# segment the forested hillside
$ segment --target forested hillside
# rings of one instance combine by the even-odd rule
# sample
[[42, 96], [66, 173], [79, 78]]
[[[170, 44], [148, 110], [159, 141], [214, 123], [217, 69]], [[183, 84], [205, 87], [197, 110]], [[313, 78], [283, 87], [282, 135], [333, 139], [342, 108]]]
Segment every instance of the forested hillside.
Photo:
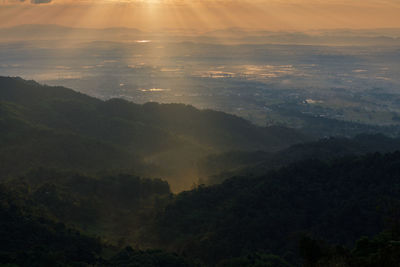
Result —
[[[171, 193], [168, 183], [159, 179], [142, 178], [127, 174], [96, 176], [88, 176], [83, 174], [45, 169], [38, 169], [16, 179], [12, 179], [2, 184], [20, 201], [22, 205], [30, 208], [39, 215], [59, 221], [94, 236], [100, 236], [114, 244], [124, 245], [135, 244], [141, 238], [140, 229], [150, 221], [156, 208], [169, 198]], [[144, 239], [141, 244], [145, 245]]]
[[176, 189], [189, 188], [196, 180], [196, 160], [211, 153], [218, 153], [234, 149], [245, 150], [262, 149], [268, 151], [275, 151], [309, 139], [301, 133], [287, 128], [275, 127], [264, 128], [256, 126], [241, 118], [223, 113], [209, 110], [198, 110], [190, 106], [179, 104], [163, 104], [151, 103], [140, 105], [117, 99], [113, 99], [105, 102], [61, 87], [42, 86], [32, 81], [26, 81], [19, 78], [10, 78], [2, 77], [0, 81], [0, 141], [1, 145], [0, 154], [1, 161], [0, 172], [3, 176], [14, 175], [33, 167], [44, 166], [94, 172], [113, 169], [134, 171], [139, 174], [166, 177]]
[[41, 216], [37, 214], [37, 204], [30, 202], [27, 196], [23, 195], [19, 195], [0, 185], [0, 265], [3, 266], [145, 266], [149, 267], [156, 266], [196, 266], [199, 264], [189, 259], [180, 257], [176, 254], [172, 254], [156, 250], [134, 250], [130, 247], [122, 249], [104, 242], [98, 238], [91, 237], [68, 227], [62, 222], [53, 220], [45, 216]]
[[232, 151], [208, 156], [199, 161], [198, 167], [199, 167], [200, 180], [202, 184], [213, 184], [220, 183], [226, 179], [236, 175], [261, 175], [269, 170], [278, 168], [294, 162], [309, 159], [328, 160], [348, 156], [354, 156], [377, 152], [384, 153], [392, 152], [400, 150], [400, 139], [388, 137], [382, 134], [368, 135], [370, 134], [362, 134], [353, 138], [335, 137], [326, 138], [316, 141], [293, 145], [286, 149], [275, 152], [255, 151], [251, 152], [241, 151]]
[[103, 101], [60, 87], [50, 87], [17, 78], [0, 78], [0, 265], [13, 266], [288, 266], [398, 267], [400, 251], [400, 140], [382, 135], [359, 135], [354, 138], [332, 137], [314, 141], [298, 131], [280, 127], [258, 127], [241, 118], [220, 112], [196, 109], [186, 105], [149, 103], [140, 105], [117, 99]]
[[157, 219], [155, 227], [159, 234], [160, 240], [166, 247], [177, 249], [190, 256], [200, 258], [211, 264], [226, 258], [243, 256], [252, 251], [264, 251], [280, 255], [295, 263], [298, 243], [302, 235], [309, 235], [332, 243], [350, 246], [361, 236], [371, 236], [383, 230], [387, 221], [399, 207], [400, 185], [400, 152], [390, 154], [372, 154], [367, 156], [349, 157], [329, 162], [317, 160], [308, 160], [295, 163], [276, 171], [271, 171], [262, 175], [230, 178], [218, 186], [202, 187], [177, 195], [174, 200]]

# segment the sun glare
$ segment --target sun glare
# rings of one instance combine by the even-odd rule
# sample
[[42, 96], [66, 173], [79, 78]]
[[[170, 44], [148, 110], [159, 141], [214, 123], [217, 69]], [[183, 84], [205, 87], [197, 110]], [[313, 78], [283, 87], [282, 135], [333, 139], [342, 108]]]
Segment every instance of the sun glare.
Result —
[[338, 0], [326, 1], [294, 0], [290, 1], [267, 0], [251, 1], [244, 0], [230, 1], [226, 0], [216, 1], [162, 0], [102, 0], [98, 1], [90, 0], [35, 0], [36, 4], [31, 1], [16, 1], [2, 0], [0, 12], [0, 25], [4, 27], [22, 24], [57, 24], [66, 26], [100, 28], [117, 27], [127, 27], [148, 30], [171, 28], [192, 29], [207, 31], [211, 29], [218, 29], [235, 27], [274, 30], [300, 30], [320, 28], [389, 28], [400, 27], [398, 16], [400, 12], [400, 4], [396, 1], [386, 1], [385, 5], [378, 4], [375, 0], [343, 2]]

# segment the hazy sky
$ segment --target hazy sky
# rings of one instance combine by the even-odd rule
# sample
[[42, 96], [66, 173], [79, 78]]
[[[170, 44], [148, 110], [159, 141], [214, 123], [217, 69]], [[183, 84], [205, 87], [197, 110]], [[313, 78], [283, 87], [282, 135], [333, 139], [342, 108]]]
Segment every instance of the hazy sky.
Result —
[[22, 24], [56, 24], [79, 27], [94, 27], [99, 28], [121, 26], [138, 28], [144, 30], [167, 28], [194, 28], [200, 30], [234, 27], [275, 30], [295, 30], [341, 28], [391, 28], [400, 27], [400, 0], [282, 0], [141, 0], [4, 0], [0, 0], [0, 28]]

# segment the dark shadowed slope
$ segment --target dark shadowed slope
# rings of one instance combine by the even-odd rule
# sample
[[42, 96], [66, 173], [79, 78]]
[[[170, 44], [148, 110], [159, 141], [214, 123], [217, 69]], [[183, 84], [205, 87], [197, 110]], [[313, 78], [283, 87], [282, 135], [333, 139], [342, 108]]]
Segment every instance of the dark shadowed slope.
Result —
[[364, 134], [351, 138], [334, 137], [326, 138], [317, 141], [298, 144], [274, 153], [261, 151], [250, 152], [242, 151], [232, 151], [220, 154], [211, 155], [199, 161], [198, 166], [202, 184], [213, 184], [220, 183], [224, 180], [233, 176], [242, 175], [257, 175], [262, 174], [272, 169], [276, 169], [291, 163], [308, 159], [315, 159], [328, 161], [339, 157], [359, 155], [376, 152], [385, 153], [392, 152], [400, 150], [400, 138], [393, 138], [380, 134], [370, 135], [372, 134]]
[[95, 170], [124, 169], [134, 170], [138, 173], [168, 177], [173, 185], [180, 184], [182, 189], [189, 186], [198, 178], [194, 172], [197, 159], [210, 153], [217, 153], [234, 149], [249, 151], [259, 149], [275, 151], [309, 139], [295, 130], [279, 127], [266, 128], [258, 127], [241, 118], [223, 113], [209, 110], [198, 110], [190, 106], [179, 104], [163, 104], [151, 103], [140, 105], [116, 99], [105, 102], [62, 87], [43, 86], [33, 81], [27, 81], [20, 78], [12, 78], [2, 77], [0, 81], [0, 141], [2, 145], [0, 151], [1, 164], [0, 171], [3, 175], [14, 174], [38, 166], [43, 166], [91, 171]]
[[[183, 267], [198, 266], [198, 264], [188, 259], [172, 254], [157, 250], [138, 251], [128, 247], [122, 250], [104, 242], [98, 238], [90, 237], [76, 230], [66, 227], [63, 222], [55, 221], [45, 215], [40, 217], [37, 213], [38, 209], [35, 199], [25, 195], [23, 191], [10, 190], [2, 185], [0, 186], [0, 266], [7, 266], [146, 266], [150, 267], [157, 266], [178, 266]], [[48, 199], [56, 196], [52, 190], [51, 195], [47, 196]], [[55, 205], [60, 204], [60, 200], [52, 204]]]
[[400, 152], [385, 155], [375, 154], [359, 157], [350, 157], [326, 163], [318, 160], [309, 160], [293, 164], [278, 171], [271, 171], [262, 175], [231, 178], [219, 185], [208, 187], [200, 187], [194, 190], [177, 195], [175, 199], [158, 218], [155, 228], [159, 233], [160, 241], [167, 247], [180, 250], [187, 255], [200, 258], [210, 263], [215, 263], [224, 258], [244, 256], [250, 251], [259, 251], [281, 255], [291, 261], [295, 261], [299, 237], [304, 233], [339, 244], [350, 245], [361, 236], [376, 234], [384, 228], [385, 220], [400, 201]]

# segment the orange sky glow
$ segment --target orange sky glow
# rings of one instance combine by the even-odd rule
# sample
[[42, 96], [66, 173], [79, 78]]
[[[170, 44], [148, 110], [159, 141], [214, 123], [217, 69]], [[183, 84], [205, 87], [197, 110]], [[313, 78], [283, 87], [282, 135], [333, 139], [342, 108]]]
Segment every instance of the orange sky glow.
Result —
[[345, 28], [400, 28], [400, 1], [396, 0], [313, 0], [252, 0], [120, 0], [0, 0], [0, 27], [8, 27], [23, 24], [57, 24], [66, 26], [99, 28], [118, 27], [129, 27], [144, 30], [157, 30], [165, 28], [172, 28], [206, 30], [236, 27], [271, 30], [299, 30]]

